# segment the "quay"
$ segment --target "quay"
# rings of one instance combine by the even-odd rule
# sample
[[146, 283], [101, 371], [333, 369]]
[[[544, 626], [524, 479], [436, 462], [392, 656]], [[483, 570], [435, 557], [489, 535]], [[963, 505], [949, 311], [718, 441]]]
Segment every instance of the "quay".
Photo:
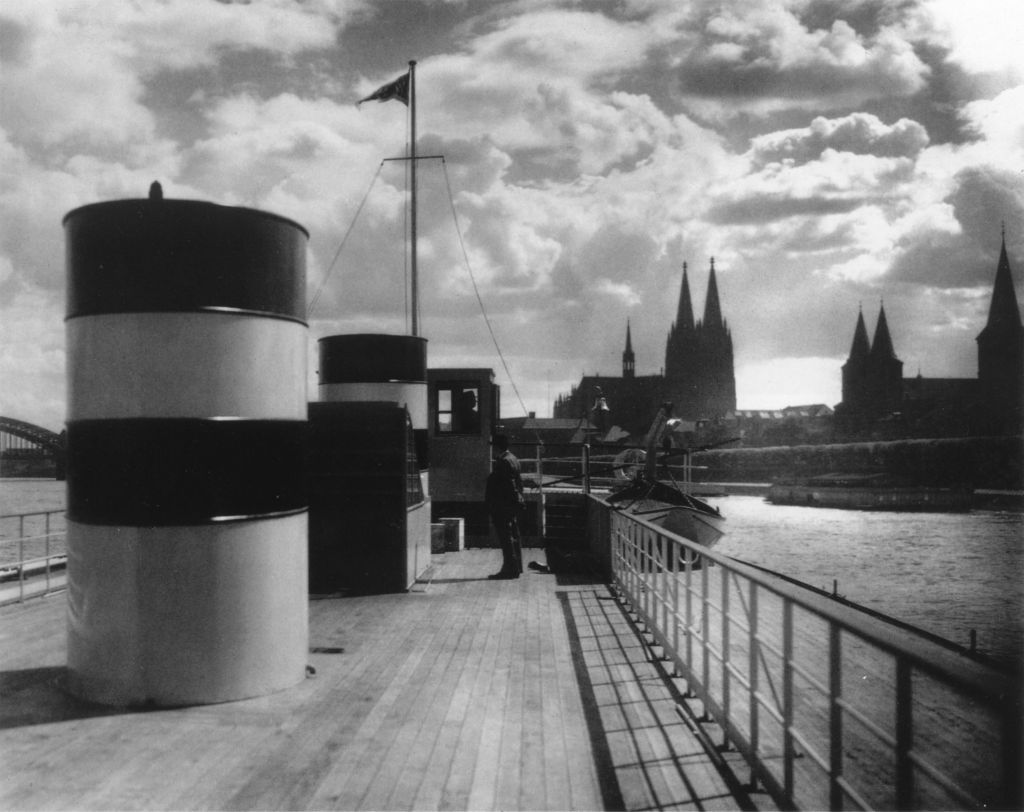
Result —
[[[408, 593], [312, 599], [310, 603], [310, 677], [299, 687], [261, 698], [191, 708], [118, 710], [83, 703], [65, 694], [65, 597], [62, 592], [0, 609], [0, 763], [0, 809], [775, 809], [769, 795], [745, 788], [750, 773], [736, 752], [721, 752], [713, 741], [719, 734], [641, 637], [627, 609], [604, 580], [583, 574], [557, 575], [528, 569], [518, 581], [490, 581], [486, 576], [501, 566], [498, 550], [474, 549], [434, 556], [430, 571]], [[541, 550], [528, 550], [525, 559], [545, 561]]]

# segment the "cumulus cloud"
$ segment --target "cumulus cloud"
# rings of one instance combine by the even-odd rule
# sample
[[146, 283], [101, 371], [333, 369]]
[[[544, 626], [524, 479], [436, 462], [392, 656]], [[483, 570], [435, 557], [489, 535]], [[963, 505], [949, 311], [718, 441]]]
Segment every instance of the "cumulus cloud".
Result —
[[887, 157], [916, 157], [929, 143], [927, 131], [918, 122], [903, 118], [891, 125], [884, 124], [877, 116], [867, 113], [854, 113], [840, 118], [832, 119], [820, 116], [814, 118], [808, 127], [780, 131], [752, 138], [750, 156], [755, 167], [786, 160], [803, 163], [820, 158], [826, 150]]
[[[696, 37], [678, 65], [680, 89], [694, 97], [693, 104], [707, 116], [731, 117], [742, 111], [760, 114], [784, 108], [837, 109], [858, 104], [874, 98], [912, 95], [923, 88], [930, 70], [914, 51], [912, 45], [889, 26], [874, 25], [872, 34], [861, 34], [835, 11], [832, 20], [819, 19], [813, 28], [797, 12], [807, 4], [737, 1], [695, 4], [698, 10], [692, 26]], [[822, 12], [832, 7], [821, 4]]]
[[1024, 8], [1015, 0], [988, 0], [982, 5], [964, 3], [957, 0], [933, 0], [924, 7], [932, 35], [948, 49], [948, 58], [975, 74], [1003, 73], [1006, 81], [1020, 81], [1024, 76], [1024, 64], [1020, 56], [1020, 43], [1024, 30]]
[[954, 187], [947, 200], [949, 218], [915, 222], [915, 227], [901, 236], [892, 263], [890, 278], [894, 284], [963, 289], [991, 287], [1000, 246], [1002, 223], [1012, 224], [1007, 237], [1008, 248], [1015, 256], [1024, 253], [1024, 189], [1017, 173], [981, 166], [962, 169], [953, 179]]
[[6, 47], [0, 86], [4, 99], [5, 117], [16, 136], [52, 146], [68, 142], [70, 148], [101, 148], [149, 142], [156, 136], [155, 118], [145, 99], [146, 81], [162, 71], [180, 71], [215, 66], [223, 53], [234, 49], [258, 49], [285, 56], [311, 48], [331, 46], [336, 28], [360, 4], [335, 2], [296, 3], [280, 0], [251, 5], [193, 0], [125, 4], [88, 0], [57, 4], [12, 0], [0, 13]]
[[828, 147], [815, 159], [799, 165], [792, 159], [769, 164], [722, 187], [709, 211], [708, 219], [716, 223], [756, 223], [801, 216], [826, 216], [839, 213], [851, 213], [866, 206], [897, 206], [910, 191], [907, 185], [913, 180], [915, 165], [911, 159], [838, 152]]
[[992, 99], [982, 99], [970, 102], [963, 107], [962, 116], [970, 131], [983, 142], [990, 152], [990, 159], [999, 161], [1005, 159], [1019, 166], [1020, 160], [1024, 155], [1024, 85], [1005, 90]]
[[[76, 205], [142, 194], [156, 178], [167, 195], [264, 208], [296, 220], [310, 229], [309, 290], [322, 293], [311, 323], [312, 338], [344, 330], [399, 332], [409, 328], [404, 164], [382, 160], [404, 154], [407, 109], [399, 103], [352, 105], [417, 57], [419, 153], [446, 157], [419, 164], [421, 313], [433, 363], [495, 367], [505, 392], [511, 391], [480, 312], [482, 304], [528, 407], [539, 411], [584, 371], [618, 371], [628, 317], [641, 373], [658, 372], [675, 310], [683, 260], [689, 261], [696, 308], [706, 290], [708, 256], [714, 255], [723, 310], [734, 333], [741, 407], [831, 401], [858, 309], [883, 297], [903, 354], [941, 353], [945, 367], [924, 374], [974, 374], [958, 342], [983, 311], [1002, 219], [1013, 263], [1024, 266], [1024, 209], [1019, 172], [1024, 162], [1024, 94], [1006, 54], [985, 63], [957, 3], [866, 0], [646, 0], [444, 6], [327, 0], [239, 3], [186, 0], [124, 4], [11, 0], [0, 11], [0, 92], [5, 102], [0, 142], [0, 288], [3, 311], [0, 375], [26, 382], [16, 405], [1, 391], [0, 413], [32, 418], [32, 404], [59, 403], [63, 270], [61, 216]], [[802, 377], [820, 384], [821, 397], [785, 386]], [[363, 48], [339, 47], [351, 30]], [[372, 70], [352, 55], [373, 50]], [[959, 125], [956, 139], [935, 122]]]

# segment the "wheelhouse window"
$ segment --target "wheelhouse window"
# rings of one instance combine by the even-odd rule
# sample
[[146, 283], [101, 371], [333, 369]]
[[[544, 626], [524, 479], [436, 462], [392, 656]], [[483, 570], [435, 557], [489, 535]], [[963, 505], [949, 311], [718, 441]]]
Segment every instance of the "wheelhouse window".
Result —
[[406, 469], [405, 473], [406, 493], [406, 508], [424, 503], [424, 496], [415, 444], [415, 437], [410, 421], [407, 426], [406, 451]]
[[462, 435], [479, 434], [481, 429], [479, 391], [478, 387], [457, 382], [439, 383], [437, 390], [437, 402], [435, 431], [439, 434]]

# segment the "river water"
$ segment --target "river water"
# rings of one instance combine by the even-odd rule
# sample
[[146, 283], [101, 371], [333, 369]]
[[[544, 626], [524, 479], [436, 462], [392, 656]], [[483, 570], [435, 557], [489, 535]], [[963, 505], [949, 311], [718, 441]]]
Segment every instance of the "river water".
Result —
[[[963, 514], [871, 512], [772, 505], [755, 496], [732, 496], [708, 499], [725, 514], [727, 532], [715, 551], [780, 572], [831, 592], [835, 580], [838, 593], [849, 599], [964, 645], [969, 645], [971, 629], [977, 632], [977, 647], [998, 659], [1019, 664], [1024, 662], [1024, 514], [981, 510]], [[0, 515], [28, 511], [62, 509], [65, 503], [65, 484], [54, 480], [0, 480]]]
[[978, 648], [1003, 662], [1024, 663], [1024, 515], [1015, 512], [975, 511], [968, 513], [905, 513], [860, 511], [773, 505], [756, 496], [732, 496], [708, 500], [725, 514], [727, 532], [714, 550], [765, 567], [831, 592], [833, 588], [848, 599], [966, 646], [972, 629], [976, 631]]

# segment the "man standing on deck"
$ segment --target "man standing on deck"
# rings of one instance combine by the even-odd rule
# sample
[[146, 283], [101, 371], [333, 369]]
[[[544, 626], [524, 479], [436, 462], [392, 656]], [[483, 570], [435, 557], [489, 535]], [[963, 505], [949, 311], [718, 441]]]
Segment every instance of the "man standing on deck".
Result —
[[502, 570], [488, 577], [492, 579], [516, 579], [522, 572], [522, 562], [521, 545], [518, 524], [518, 515], [525, 505], [519, 460], [508, 449], [508, 437], [501, 434], [493, 436], [495, 455], [491, 472], [486, 480], [485, 501], [501, 545], [503, 556]]

